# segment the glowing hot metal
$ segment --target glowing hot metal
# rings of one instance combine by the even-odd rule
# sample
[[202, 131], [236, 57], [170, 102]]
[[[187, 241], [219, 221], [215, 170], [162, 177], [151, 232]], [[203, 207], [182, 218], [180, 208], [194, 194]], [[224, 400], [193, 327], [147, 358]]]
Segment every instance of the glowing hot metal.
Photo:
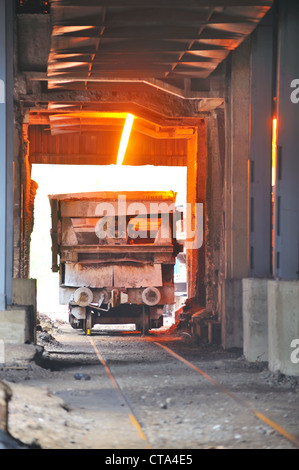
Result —
[[128, 114], [126, 118], [126, 119], [121, 139], [118, 154], [117, 161], [117, 165], [121, 165], [123, 161], [126, 150], [134, 119], [134, 115], [130, 114]]

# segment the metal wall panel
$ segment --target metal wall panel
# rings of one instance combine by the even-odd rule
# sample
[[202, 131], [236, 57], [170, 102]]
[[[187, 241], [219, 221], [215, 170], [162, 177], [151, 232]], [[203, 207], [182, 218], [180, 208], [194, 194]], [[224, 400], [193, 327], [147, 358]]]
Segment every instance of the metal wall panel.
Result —
[[[116, 164], [118, 149], [121, 136], [121, 131], [104, 131], [93, 133], [80, 134], [80, 132], [76, 132], [68, 134], [53, 135], [47, 130], [45, 126], [35, 125], [31, 125], [29, 128], [30, 152], [29, 157], [32, 164], [36, 163], [43, 164], [70, 164], [103, 165]], [[136, 132], [132, 134], [125, 157], [124, 164], [131, 165], [181, 166], [187, 166], [187, 139], [155, 139]]]

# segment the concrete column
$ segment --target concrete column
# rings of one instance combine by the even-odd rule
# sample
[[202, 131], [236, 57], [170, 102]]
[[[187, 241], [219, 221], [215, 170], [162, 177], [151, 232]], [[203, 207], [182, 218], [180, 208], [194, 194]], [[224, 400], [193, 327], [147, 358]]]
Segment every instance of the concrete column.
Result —
[[13, 308], [16, 308], [16, 306], [20, 306], [25, 309], [26, 312], [24, 328], [24, 334], [23, 341], [19, 341], [21, 342], [36, 343], [36, 329], [37, 307], [37, 281], [34, 279], [27, 279], [17, 278], [13, 280], [13, 288], [12, 292], [13, 296]]
[[244, 343], [243, 350], [245, 358], [250, 362], [261, 361], [268, 361], [268, 300], [267, 295], [268, 279], [255, 279], [251, 278], [242, 280], [243, 300], [243, 331]]
[[21, 292], [19, 284], [13, 295], [13, 188], [14, 128], [13, 99], [13, 86], [14, 82], [13, 69], [13, 8], [14, 2], [10, 0], [0, 0], [0, 338], [7, 343], [20, 343], [35, 342], [34, 332], [35, 328], [35, 289], [31, 290], [31, 299], [28, 298], [29, 291], [28, 282]]
[[219, 307], [221, 303], [219, 296], [219, 286], [224, 278], [224, 230], [223, 217], [224, 207], [223, 200], [225, 148], [224, 117], [224, 109], [217, 109], [211, 115], [208, 120], [208, 149], [206, 187], [206, 286], [206, 309], [215, 316], [219, 317]]
[[276, 183], [274, 189], [274, 203], [275, 213], [274, 232], [275, 236], [274, 245], [274, 255], [273, 260], [275, 277], [285, 280], [299, 280], [299, 169], [298, 146], [299, 100], [299, 65], [298, 54], [299, 32], [299, 4], [297, 0], [284, 0], [279, 2], [279, 27], [278, 48], [279, 55], [278, 68], [277, 111], [278, 133], [278, 142], [276, 170]]
[[228, 143], [226, 163], [226, 209], [226, 279], [241, 279], [248, 276], [249, 268], [249, 251], [248, 208], [248, 176], [249, 142], [250, 102], [250, 59], [251, 45], [249, 37], [233, 52], [231, 62], [230, 87], [228, 99], [229, 103], [226, 110], [227, 132]]
[[0, 0], [0, 310], [4, 310], [6, 306], [12, 304], [12, 281], [13, 259], [13, 169], [13, 2], [6, 0]]
[[271, 11], [262, 21], [254, 32], [251, 39], [251, 90], [250, 107], [251, 111], [250, 124], [249, 194], [249, 238], [250, 246], [249, 259], [251, 279], [243, 279], [242, 283], [243, 289], [242, 307], [243, 311], [243, 348], [245, 358], [249, 361], [268, 361], [268, 322], [267, 299], [267, 280], [271, 275], [271, 155], [273, 73], [273, 16]]
[[222, 305], [221, 320], [221, 342], [224, 349], [239, 348], [243, 348], [243, 328], [242, 305], [242, 279], [227, 279], [222, 283], [221, 296]]
[[286, 375], [295, 376], [299, 376], [299, 317], [298, 313], [299, 299], [299, 281], [268, 281], [268, 308], [269, 348], [268, 352], [269, 356], [269, 369], [273, 372], [280, 372]]
[[228, 63], [231, 69], [227, 77], [228, 84], [226, 114], [227, 140], [225, 172], [225, 279], [222, 286], [221, 299], [222, 346], [226, 348], [243, 347], [242, 289], [242, 279], [249, 276], [249, 252], [248, 197], [249, 126], [250, 118], [250, 59], [251, 45], [249, 37], [231, 54], [231, 59]]

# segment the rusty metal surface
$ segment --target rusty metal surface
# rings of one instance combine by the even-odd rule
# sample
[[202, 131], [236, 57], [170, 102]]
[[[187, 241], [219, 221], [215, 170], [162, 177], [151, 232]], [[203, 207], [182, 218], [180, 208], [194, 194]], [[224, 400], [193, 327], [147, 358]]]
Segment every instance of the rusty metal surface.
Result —
[[[59, 303], [62, 305], [68, 305], [70, 301], [70, 299], [72, 299], [77, 287], [74, 287], [60, 286], [59, 291]], [[101, 288], [94, 288], [92, 289], [93, 295], [93, 302], [95, 303], [99, 303], [104, 295], [104, 303], [107, 304], [110, 298], [110, 295], [105, 289]]]
[[65, 277], [64, 284], [67, 286], [74, 286], [79, 287], [84, 286], [92, 288], [109, 287], [113, 287], [113, 266], [90, 266], [86, 267], [78, 263], [65, 263]]
[[84, 286], [93, 288], [110, 287], [123, 287], [130, 288], [154, 286], [162, 286], [162, 278], [161, 265], [155, 264], [156, 265], [130, 266], [125, 265], [105, 266], [89, 265], [87, 266], [76, 263], [65, 263], [65, 279], [64, 284], [67, 286], [75, 286], [79, 287]]
[[61, 194], [49, 195], [50, 201], [54, 200], [65, 201], [80, 201], [80, 203], [84, 201], [114, 202], [118, 202], [120, 197], [125, 197], [127, 201], [132, 202], [132, 201], [137, 202], [153, 201], [158, 202], [167, 202], [171, 203], [175, 202], [176, 198], [176, 193], [173, 191], [103, 191], [101, 192], [93, 192], [77, 193]]
[[[83, 131], [80, 119], [76, 119], [80, 126], [72, 126], [73, 119], [71, 115], [65, 119], [65, 125], [60, 122], [55, 126], [51, 125], [52, 132], [49, 131], [51, 113], [49, 110], [48, 125], [29, 125], [30, 151], [30, 163], [47, 164], [75, 164], [102, 165], [115, 164], [124, 121], [124, 119], [120, 120], [115, 130], [107, 130], [107, 119], [99, 119], [96, 112]], [[187, 141], [183, 135], [176, 139], [171, 138], [174, 131], [165, 135], [164, 139], [158, 138], [159, 134], [151, 130], [151, 135], [147, 135], [141, 127], [132, 132], [132, 138], [129, 143], [126, 155], [125, 163], [129, 165], [145, 165], [143, 164], [174, 166], [187, 166]], [[32, 118], [32, 122], [38, 122]]]
[[[273, 4], [273, 0], [166, 0], [160, 1], [134, 0], [88, 0], [51, 0], [51, 15], [43, 15], [43, 25], [39, 18], [36, 25], [29, 23], [27, 27], [29, 34], [23, 34], [28, 18], [24, 21], [24, 15], [19, 16], [19, 64], [26, 56], [24, 67], [27, 91], [22, 98], [25, 107], [29, 108], [30, 163], [107, 165], [115, 163], [124, 122], [123, 113], [134, 113], [135, 119], [124, 162], [125, 165], [188, 166], [188, 142], [207, 113], [224, 105], [224, 61], [251, 33]], [[41, 46], [43, 72], [36, 72], [36, 58], [31, 45], [32, 37], [41, 37], [32, 31], [43, 30], [43, 42], [49, 44], [49, 49]], [[119, 114], [113, 118], [104, 117], [103, 113]]]
[[[163, 305], [172, 304], [175, 302], [175, 290], [174, 286], [169, 285], [165, 285], [161, 287], [158, 288], [161, 295], [160, 303]], [[135, 304], [139, 304], [143, 303], [142, 296], [143, 289], [133, 288], [128, 291], [128, 302], [131, 303]]]
[[[159, 289], [159, 304], [174, 303], [173, 265], [175, 261], [172, 216], [174, 216], [176, 195], [173, 191], [152, 192], [146, 191], [134, 191], [130, 192], [105, 192], [49, 195], [52, 212], [52, 230], [56, 235], [53, 240], [57, 245], [57, 252], [60, 257], [60, 302], [67, 305], [72, 299], [76, 302], [74, 288], [92, 288], [93, 298], [92, 302], [96, 304], [105, 290], [106, 304], [110, 301], [111, 292], [116, 289], [127, 297], [124, 303], [135, 304], [143, 304], [144, 300], [142, 296], [145, 288], [152, 287]], [[102, 202], [114, 204], [113, 209], [116, 216], [127, 214], [125, 222], [129, 224], [132, 220], [131, 211], [136, 217], [135, 209], [130, 209], [130, 205], [143, 202], [143, 216], [137, 220], [144, 238], [131, 239], [127, 233], [121, 245], [110, 233], [111, 241], [108, 237], [104, 244], [102, 239], [96, 240], [95, 234], [96, 224], [99, 219], [98, 206]], [[158, 213], [167, 213], [168, 239], [164, 238], [164, 220], [162, 232], [162, 218], [157, 217]], [[119, 230], [119, 220], [113, 220]], [[123, 205], [119, 205], [120, 195]]]
[[[220, 66], [230, 53], [242, 43], [272, 6], [273, 0], [188, 0], [184, 2], [176, 0], [152, 1], [96, 0], [52, 0], [48, 26], [50, 30], [48, 61], [44, 64], [48, 71], [38, 77], [33, 70], [28, 80], [39, 83], [42, 87], [46, 83], [47, 93], [40, 93], [30, 117], [30, 163], [94, 164], [116, 164], [116, 156], [124, 122], [124, 117], [106, 118], [99, 113], [116, 113], [120, 115], [129, 112], [135, 115], [135, 121], [124, 164], [133, 165], [150, 165], [187, 166], [188, 140], [194, 132], [189, 117], [200, 120], [205, 113], [224, 105], [224, 96], [219, 73]], [[23, 50], [21, 41], [20, 57], [28, 50], [31, 54], [31, 47]], [[27, 98], [28, 106], [32, 106], [32, 97], [29, 92]], [[39, 104], [48, 102], [48, 108]], [[165, 127], [167, 120], [171, 128]], [[215, 77], [218, 84], [215, 88]], [[188, 122], [182, 120], [184, 116]]]
[[114, 287], [122, 287], [133, 288], [153, 286], [162, 286], [163, 283], [162, 278], [162, 274], [161, 265], [155, 264], [154, 265], [134, 266], [118, 265], [114, 266]]
[[[145, 245], [130, 245], [130, 252], [133, 253], [173, 253], [173, 246], [169, 244], [167, 245], [143, 244]], [[78, 254], [82, 254], [84, 253], [88, 254], [99, 253], [103, 253], [107, 252], [107, 246], [103, 245], [62, 245], [62, 253], [72, 250]], [[109, 245], [109, 253], [120, 253], [128, 250], [128, 246]]]

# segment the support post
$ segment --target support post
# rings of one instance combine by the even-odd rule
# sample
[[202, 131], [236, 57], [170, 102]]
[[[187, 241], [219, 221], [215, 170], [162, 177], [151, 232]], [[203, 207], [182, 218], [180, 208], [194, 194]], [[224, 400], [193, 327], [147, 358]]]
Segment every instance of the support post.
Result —
[[274, 242], [273, 273], [275, 278], [292, 281], [299, 279], [299, 188], [298, 181], [299, 169], [298, 146], [299, 92], [299, 67], [297, 46], [299, 38], [298, 22], [299, 18], [299, 5], [297, 0], [279, 1], [279, 24], [278, 47], [279, 57], [277, 71], [277, 140], [278, 144], [275, 164], [273, 192], [274, 208]]
[[206, 171], [207, 149], [207, 132], [205, 119], [199, 123], [194, 136], [188, 140], [188, 156], [187, 179], [187, 202], [190, 206], [192, 215], [192, 220], [191, 229], [195, 231], [195, 205], [199, 203], [203, 204], [203, 242], [201, 247], [187, 250], [188, 282], [188, 298], [196, 300], [200, 306], [205, 306], [206, 302], [205, 285], [205, 210], [206, 188]]
[[0, 311], [6, 309], [6, 306], [12, 304], [12, 282], [13, 260], [13, 221], [12, 217], [13, 211], [13, 2], [6, 0], [0, 0]]
[[248, 277], [249, 269], [249, 238], [248, 215], [248, 191], [249, 130], [250, 112], [250, 59], [251, 47], [250, 38], [247, 38], [233, 53], [229, 63], [230, 68], [227, 75], [227, 104], [226, 108], [227, 140], [225, 173], [225, 278], [221, 287], [221, 310], [222, 342], [223, 348], [243, 347], [242, 289], [242, 278]]
[[251, 277], [266, 278], [271, 276], [271, 155], [272, 109], [273, 55], [273, 35], [272, 16], [267, 15], [266, 19], [257, 28], [252, 37], [251, 64], [251, 104], [250, 137], [249, 184], [249, 233], [250, 245], [249, 260]]

